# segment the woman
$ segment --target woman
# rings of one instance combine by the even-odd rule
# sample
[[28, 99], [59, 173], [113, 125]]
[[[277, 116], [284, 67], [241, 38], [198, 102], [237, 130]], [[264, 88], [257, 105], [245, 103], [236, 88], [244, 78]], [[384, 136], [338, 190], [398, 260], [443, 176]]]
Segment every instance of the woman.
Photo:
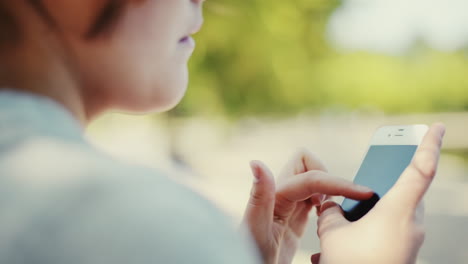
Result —
[[316, 206], [320, 215], [318, 222], [322, 253], [312, 256], [312, 263], [413, 263], [423, 239], [418, 206], [435, 173], [444, 127], [436, 124], [431, 128], [413, 162], [396, 185], [367, 216], [354, 223], [345, 221], [338, 205], [323, 199], [328, 195], [340, 195], [354, 199], [367, 199], [373, 194], [371, 190], [327, 175], [325, 167], [307, 151], [301, 151], [287, 164], [276, 185], [269, 170], [261, 162], [252, 162], [254, 181], [250, 200], [247, 206], [245, 220], [253, 242], [236, 234], [223, 215], [207, 201], [160, 173], [117, 161], [97, 151], [83, 139], [82, 130], [90, 120], [109, 109], [142, 112], [166, 111], [176, 105], [184, 95], [188, 80], [187, 62], [196, 46], [191, 36], [201, 29], [203, 0], [0, 0], [0, 184], [1, 188], [0, 263], [290, 263], [305, 228], [310, 210]]

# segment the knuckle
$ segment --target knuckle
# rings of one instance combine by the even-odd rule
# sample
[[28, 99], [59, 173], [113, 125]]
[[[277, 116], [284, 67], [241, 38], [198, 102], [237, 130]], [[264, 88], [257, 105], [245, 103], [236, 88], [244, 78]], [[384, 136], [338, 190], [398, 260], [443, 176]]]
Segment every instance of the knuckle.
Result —
[[319, 217], [317, 220], [317, 235], [320, 239], [321, 238], [324, 232], [325, 228], [325, 217]]
[[261, 204], [264, 199], [264, 195], [258, 192], [254, 189], [252, 189], [252, 191], [250, 193], [250, 197], [249, 204], [254, 205], [252, 206], [257, 206]]
[[321, 173], [315, 172], [309, 174], [309, 177], [307, 177], [307, 185], [308, 187], [311, 191], [316, 189], [317, 188], [318, 188], [324, 184], [324, 178], [323, 178]]
[[324, 172], [317, 170], [312, 170], [310, 171], [309, 171], [305, 174], [309, 183], [315, 183], [323, 181], [324, 177]]
[[316, 234], [317, 232], [317, 237], [320, 238], [322, 237], [323, 233], [323, 229], [320, 225], [317, 229]]
[[312, 205], [317, 206], [321, 204], [324, 198], [322, 194], [321, 194], [315, 193], [317, 194], [313, 194], [307, 201], [309, 201]]
[[412, 165], [413, 170], [414, 170], [419, 174], [425, 178], [429, 178], [430, 179], [435, 177], [436, 171], [436, 166], [433, 164], [426, 162], [424, 162], [420, 160], [416, 160]]
[[274, 215], [273, 220], [276, 223], [282, 226], [286, 226], [288, 222], [288, 216], [282, 215]]
[[425, 230], [424, 226], [416, 226], [414, 229], [413, 236], [415, 243], [420, 246], [421, 245], [422, 245], [425, 239], [426, 234], [426, 230]]
[[320, 216], [317, 221], [317, 236], [320, 238], [322, 238], [324, 234], [328, 232], [333, 226], [333, 221], [331, 218], [331, 217], [324, 215], [325, 216]]
[[415, 156], [415, 157], [412, 163], [412, 167], [423, 176], [428, 178], [432, 178], [435, 176], [437, 168], [437, 158], [435, 154], [430, 152], [426, 152], [424, 151]]
[[275, 198], [275, 216], [276, 214], [281, 215], [287, 215], [295, 209], [296, 205], [296, 203], [280, 193], [277, 193]]

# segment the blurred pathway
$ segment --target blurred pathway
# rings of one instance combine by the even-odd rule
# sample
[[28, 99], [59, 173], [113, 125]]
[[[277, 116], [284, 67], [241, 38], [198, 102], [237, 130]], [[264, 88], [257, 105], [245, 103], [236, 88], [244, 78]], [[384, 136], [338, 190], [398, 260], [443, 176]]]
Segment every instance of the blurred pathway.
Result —
[[[205, 195], [214, 200], [237, 220], [241, 217], [250, 191], [251, 177], [248, 165], [250, 160], [257, 159], [264, 161], [274, 172], [278, 172], [287, 159], [299, 148], [306, 147], [318, 155], [328, 167], [331, 174], [349, 179], [353, 178], [367, 149], [370, 137], [378, 126], [393, 124], [428, 123], [442, 121], [447, 124], [448, 130], [444, 147], [450, 149], [468, 149], [468, 137], [465, 132], [468, 127], [468, 114], [456, 113], [452, 114], [422, 115], [388, 117], [381, 115], [364, 116], [353, 114], [344, 116], [324, 115], [317, 117], [301, 117], [281, 121], [248, 119], [233, 125], [220, 120], [188, 119], [179, 121], [179, 145], [182, 150], [181, 155], [193, 169], [193, 172], [186, 169], [176, 172], [177, 175], [191, 175], [182, 178], [201, 191]], [[468, 166], [464, 160], [454, 155], [444, 154], [442, 158], [438, 175], [426, 199], [427, 225], [428, 231], [425, 245], [422, 250], [420, 263], [426, 264], [453, 263], [468, 263], [468, 251], [464, 249], [468, 243]], [[150, 166], [175, 171], [168, 156], [169, 148], [164, 122], [159, 123], [147, 118], [114, 116], [106, 117], [95, 124], [90, 130], [90, 139], [114, 155]], [[310, 227], [302, 242], [301, 249], [295, 263], [309, 263], [309, 253], [319, 252], [315, 231], [315, 218], [312, 217]]]

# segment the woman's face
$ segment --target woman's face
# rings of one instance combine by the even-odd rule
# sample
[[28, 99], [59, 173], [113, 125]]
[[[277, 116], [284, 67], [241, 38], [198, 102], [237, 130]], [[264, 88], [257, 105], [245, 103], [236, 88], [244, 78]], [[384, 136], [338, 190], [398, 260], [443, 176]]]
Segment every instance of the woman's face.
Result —
[[161, 111], [166, 110], [176, 105], [184, 95], [188, 82], [187, 63], [194, 49], [195, 44], [190, 36], [198, 31], [202, 25], [202, 0], [127, 0], [127, 5], [110, 26], [101, 33], [88, 37], [90, 28], [109, 3], [116, 0], [43, 0], [45, 6], [60, 26], [72, 61], [71, 65], [75, 65], [77, 74], [76, 78], [83, 88], [83, 95], [86, 102], [92, 107], [91, 111], [99, 112], [108, 108], [116, 108], [129, 111]]

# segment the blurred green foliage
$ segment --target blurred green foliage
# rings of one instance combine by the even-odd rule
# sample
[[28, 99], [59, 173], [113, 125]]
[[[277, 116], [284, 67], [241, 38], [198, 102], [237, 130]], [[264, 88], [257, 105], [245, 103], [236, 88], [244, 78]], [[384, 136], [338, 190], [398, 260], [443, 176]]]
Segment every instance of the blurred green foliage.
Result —
[[285, 115], [334, 107], [349, 109], [377, 109], [392, 113], [468, 110], [468, 51], [444, 53], [429, 49], [422, 45], [401, 56], [393, 56], [360, 52], [347, 53], [334, 50], [326, 38], [326, 27], [329, 17], [341, 1], [335, 0], [298, 0], [286, 1], [252, 0], [245, 1], [211, 0], [206, 3], [204, 30], [197, 36], [198, 46], [191, 63], [191, 83], [186, 98], [174, 113], [179, 115], [199, 113], [219, 114], [235, 117], [251, 114], [260, 115]]

